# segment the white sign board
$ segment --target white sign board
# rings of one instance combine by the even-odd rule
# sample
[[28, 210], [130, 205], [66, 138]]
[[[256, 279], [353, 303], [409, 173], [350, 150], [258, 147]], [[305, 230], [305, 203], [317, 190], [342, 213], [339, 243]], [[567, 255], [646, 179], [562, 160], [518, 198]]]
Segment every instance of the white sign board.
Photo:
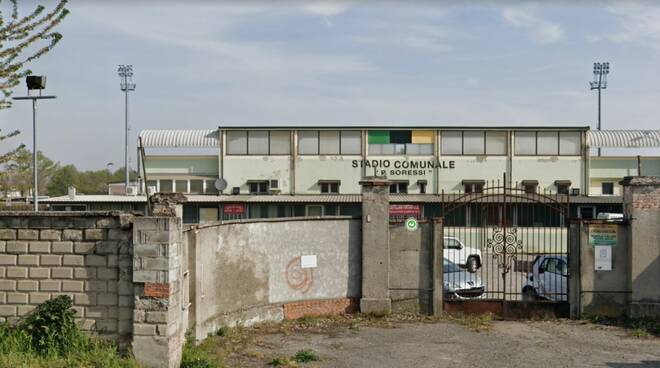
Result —
[[301, 261], [301, 268], [316, 268], [317, 266], [317, 256], [315, 255], [304, 255], [300, 257]]
[[595, 246], [594, 249], [595, 253], [595, 257], [594, 262], [596, 272], [597, 271], [610, 271], [612, 268], [612, 246]]

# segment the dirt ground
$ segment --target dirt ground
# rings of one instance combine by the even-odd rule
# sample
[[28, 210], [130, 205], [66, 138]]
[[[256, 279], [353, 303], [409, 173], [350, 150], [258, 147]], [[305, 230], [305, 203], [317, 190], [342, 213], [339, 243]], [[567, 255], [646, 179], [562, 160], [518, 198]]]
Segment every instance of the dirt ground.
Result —
[[[276, 325], [230, 332], [225, 336], [208, 339], [203, 345], [205, 350], [211, 351], [215, 348], [216, 359], [227, 367], [267, 367], [278, 359], [285, 366], [310, 367], [412, 367], [416, 368], [439, 367], [660, 367], [660, 338], [652, 336], [642, 338], [632, 337], [630, 330], [578, 321], [544, 321], [438, 320], [417, 320], [402, 322], [395, 320], [341, 320], [310, 320], [295, 324]], [[301, 364], [285, 358], [294, 356], [299, 350], [311, 350], [320, 360]]]

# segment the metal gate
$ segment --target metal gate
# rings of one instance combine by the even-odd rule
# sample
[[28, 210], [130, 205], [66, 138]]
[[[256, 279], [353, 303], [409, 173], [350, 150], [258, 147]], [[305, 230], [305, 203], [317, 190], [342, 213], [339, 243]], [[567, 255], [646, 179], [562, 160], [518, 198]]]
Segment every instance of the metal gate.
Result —
[[[512, 304], [529, 308], [533, 303], [516, 303], [521, 302], [542, 302], [558, 304], [568, 302], [569, 195], [539, 191], [534, 183], [517, 184], [507, 188], [505, 175], [502, 181], [492, 181], [487, 185], [476, 183], [470, 186], [471, 191], [451, 196], [443, 194], [443, 259], [444, 296], [446, 309], [467, 311], [492, 310], [507, 314], [507, 303], [510, 309]], [[470, 306], [474, 301], [481, 302], [481, 307]]]

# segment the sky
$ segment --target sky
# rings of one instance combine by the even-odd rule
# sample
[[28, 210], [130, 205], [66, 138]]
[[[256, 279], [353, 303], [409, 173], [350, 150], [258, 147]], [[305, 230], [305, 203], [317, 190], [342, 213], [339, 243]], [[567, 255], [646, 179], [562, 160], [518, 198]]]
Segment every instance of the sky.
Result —
[[[58, 29], [65, 37], [55, 50], [28, 66], [36, 74], [47, 75], [47, 93], [58, 97], [38, 104], [38, 149], [62, 164], [73, 164], [82, 169], [104, 169], [109, 161], [122, 167], [124, 144], [124, 97], [119, 87], [117, 64], [133, 64], [136, 89], [130, 96], [130, 153], [134, 167], [137, 134], [144, 129], [212, 129], [226, 123], [252, 125], [335, 125], [366, 124], [491, 126], [496, 125], [597, 126], [597, 92], [589, 90], [593, 61], [609, 61], [611, 71], [603, 98], [603, 129], [659, 129], [660, 83], [660, 3], [627, 1], [615, 2], [471, 2], [469, 6], [456, 1], [409, 1], [402, 3], [379, 1], [235, 2], [73, 1], [68, 6], [71, 12]], [[3, 144], [23, 142], [32, 148], [31, 104], [18, 100], [11, 109], [0, 111], [1, 129], [21, 129], [22, 135]], [[660, 155], [658, 148], [605, 153]], [[20, 1], [24, 12], [36, 3]], [[22, 84], [13, 95], [26, 94]]]

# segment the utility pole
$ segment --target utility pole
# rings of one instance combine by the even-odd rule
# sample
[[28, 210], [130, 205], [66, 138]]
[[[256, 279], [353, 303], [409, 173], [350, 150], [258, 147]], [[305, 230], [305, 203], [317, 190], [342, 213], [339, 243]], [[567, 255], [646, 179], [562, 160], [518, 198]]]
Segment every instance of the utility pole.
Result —
[[[590, 82], [591, 90], [598, 89], [598, 121], [597, 130], [600, 131], [601, 129], [601, 90], [607, 88], [607, 82], [606, 78], [609, 73], [609, 62], [595, 62], [593, 67], [594, 81]], [[598, 156], [601, 157], [601, 149], [599, 146], [598, 151]]]
[[118, 74], [120, 78], [120, 87], [125, 95], [125, 153], [125, 190], [126, 194], [128, 193], [129, 179], [129, 162], [128, 158], [129, 152], [128, 148], [129, 134], [129, 91], [135, 91], [136, 84], [132, 82], [133, 72], [133, 65], [118, 65]]
[[[37, 100], [44, 99], [55, 99], [57, 96], [42, 96], [41, 91], [45, 88], [46, 82], [46, 76], [26, 76], [26, 82], [28, 90], [28, 95], [21, 97], [14, 97], [13, 100], [32, 100], [33, 139], [33, 199], [34, 211], [38, 212], [38, 165], [37, 142], [37, 120], [36, 116], [37, 106]], [[30, 96], [30, 90], [39, 90], [39, 96]]]

